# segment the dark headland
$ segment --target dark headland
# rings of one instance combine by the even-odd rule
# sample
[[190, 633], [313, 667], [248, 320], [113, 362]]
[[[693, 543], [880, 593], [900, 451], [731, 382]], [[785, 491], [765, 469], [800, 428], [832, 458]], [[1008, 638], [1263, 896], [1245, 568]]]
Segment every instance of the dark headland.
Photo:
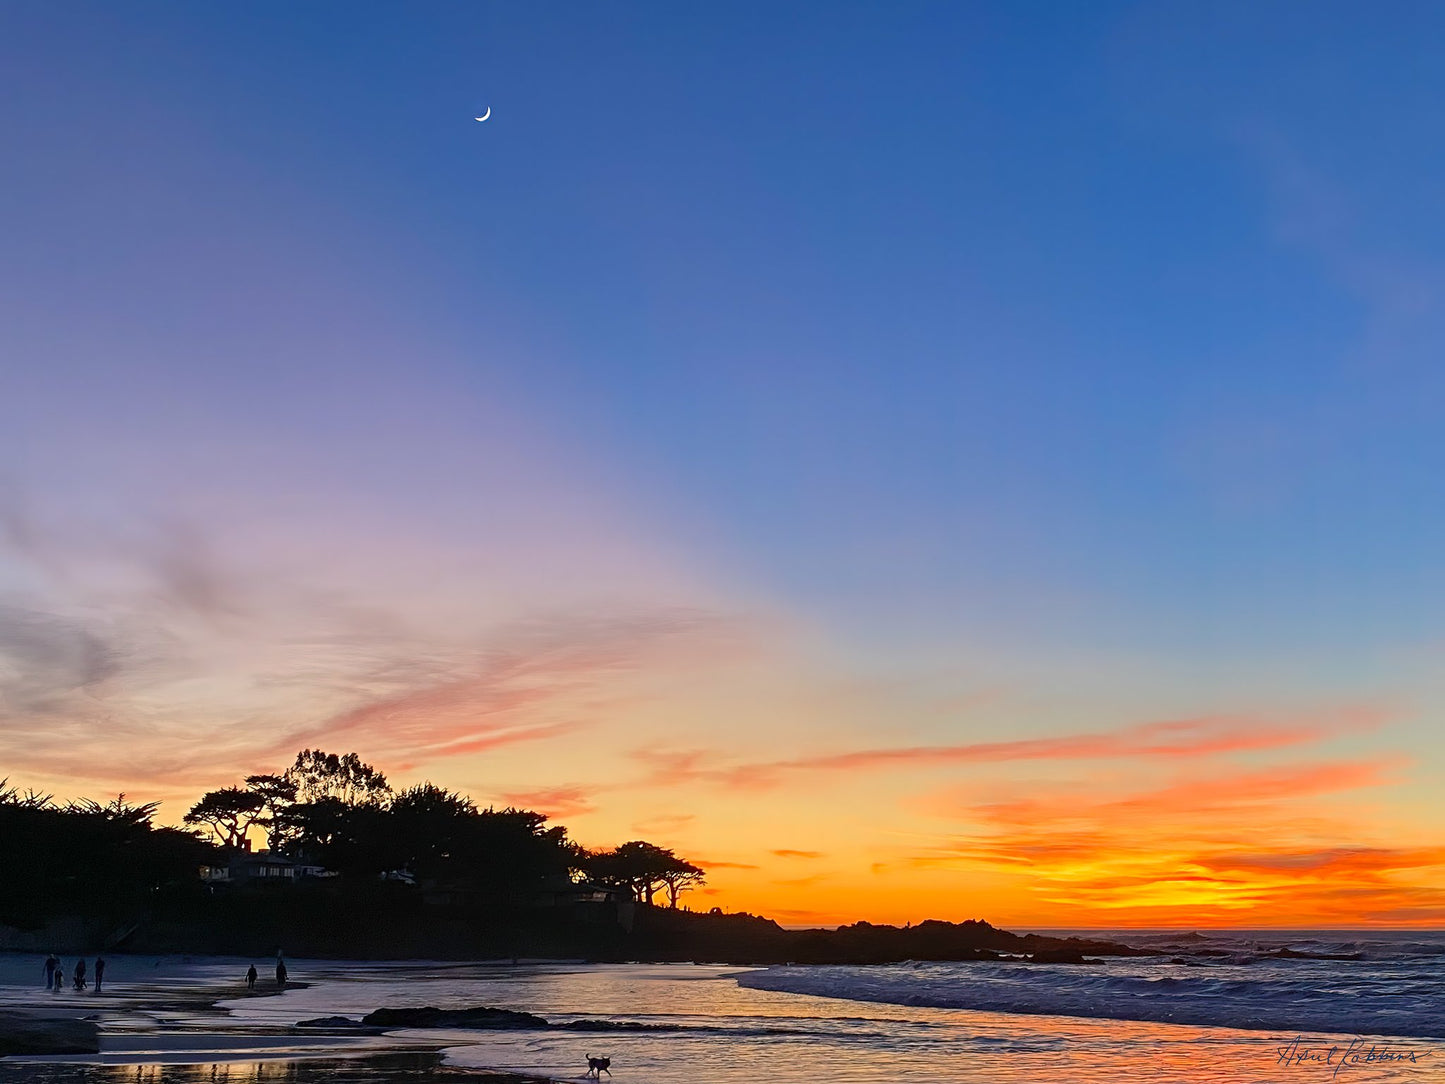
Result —
[[177, 899], [117, 922], [101, 914], [57, 915], [28, 929], [0, 925], [0, 950], [72, 953], [106, 951], [151, 954], [272, 955], [280, 946], [292, 957], [393, 960], [408, 959], [488, 960], [513, 958], [586, 960], [593, 962], [685, 962], [737, 964], [868, 964], [906, 961], [954, 961], [1029, 958], [1036, 962], [1081, 963], [1090, 957], [1143, 955], [1139, 950], [1110, 941], [1010, 933], [983, 921], [926, 921], [902, 927], [861, 922], [832, 929], [788, 929], [767, 918], [744, 913], [707, 913], [630, 903], [496, 909], [438, 905], [404, 886], [342, 886], [323, 883]]

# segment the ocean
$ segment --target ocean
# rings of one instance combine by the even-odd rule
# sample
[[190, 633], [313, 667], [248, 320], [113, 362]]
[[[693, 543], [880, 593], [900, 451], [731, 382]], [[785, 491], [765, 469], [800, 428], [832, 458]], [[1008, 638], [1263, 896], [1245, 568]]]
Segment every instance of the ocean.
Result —
[[[687, 965], [380, 963], [291, 961], [291, 975], [309, 984], [278, 997], [239, 997], [221, 1002], [224, 1037], [211, 1049], [195, 1035], [205, 1022], [193, 1015], [177, 1021], [188, 1038], [182, 1051], [132, 1006], [105, 1058], [117, 1065], [139, 1060], [226, 1064], [225, 1081], [274, 1080], [276, 1060], [307, 1051], [307, 1036], [276, 1037], [306, 1018], [333, 1016], [356, 1018], [382, 1006], [493, 1006], [535, 1013], [562, 1027], [543, 1032], [411, 1031], [389, 1037], [388, 1042], [439, 1045], [446, 1066], [509, 1069], [563, 1080], [581, 1078], [588, 1054], [609, 1056], [615, 1084], [887, 1084], [900, 1081], [1088, 1084], [1152, 1082], [1445, 1082], [1445, 936], [1419, 933], [1259, 932], [1114, 932], [1109, 935], [1158, 954], [1085, 965], [989, 962], [751, 968]], [[246, 961], [168, 960], [145, 965], [150, 985], [237, 983]], [[108, 973], [117, 992], [141, 966], [119, 956]], [[26, 994], [10, 985], [12, 968], [3, 966], [4, 1001]]]

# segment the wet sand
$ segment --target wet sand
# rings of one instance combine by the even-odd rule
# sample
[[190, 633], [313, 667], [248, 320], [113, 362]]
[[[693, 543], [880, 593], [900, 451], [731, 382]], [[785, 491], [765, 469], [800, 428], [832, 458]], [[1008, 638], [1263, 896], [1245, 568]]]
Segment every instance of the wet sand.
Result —
[[85, 1021], [100, 1025], [100, 1052], [0, 1057], [0, 1082], [23, 1084], [201, 1084], [362, 1084], [396, 1084], [425, 1079], [485, 1082], [489, 1084], [551, 1084], [550, 1077], [446, 1066], [439, 1052], [447, 1042], [340, 1029], [239, 1025], [219, 1003], [271, 999], [310, 988], [308, 981], [289, 982], [284, 990], [265, 980], [253, 991], [231, 984], [142, 980], [115, 984], [102, 993], [40, 990], [19, 1003], [7, 997], [4, 1007], [10, 1014], [36, 1020]]
[[354, 1084], [404, 1084], [425, 1079], [484, 1084], [549, 1084], [544, 1078], [444, 1066], [439, 1053], [412, 1051], [342, 1058], [294, 1058], [273, 1060], [177, 1064], [163, 1063], [102, 1065], [74, 1063], [0, 1061], [0, 1079], [17, 1084], [191, 1084]]

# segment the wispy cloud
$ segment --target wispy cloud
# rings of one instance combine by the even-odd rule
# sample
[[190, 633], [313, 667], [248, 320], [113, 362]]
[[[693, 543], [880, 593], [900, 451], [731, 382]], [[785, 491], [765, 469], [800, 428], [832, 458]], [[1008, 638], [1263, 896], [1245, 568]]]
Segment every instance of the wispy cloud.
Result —
[[594, 793], [591, 789], [576, 785], [568, 785], [527, 791], [504, 792], [501, 796], [505, 803], [512, 806], [534, 810], [554, 819], [573, 817], [593, 812], [596, 807], [593, 801]]
[[244, 613], [245, 586], [232, 568], [227, 568], [214, 552], [204, 533], [184, 523], [172, 525], [157, 538], [139, 550], [138, 557], [143, 564], [148, 565], [155, 578], [158, 597], [181, 610], [208, 621], [233, 620]]
[[943, 745], [878, 747], [743, 764], [720, 763], [717, 755], [699, 750], [638, 750], [633, 756], [648, 768], [647, 783], [659, 786], [711, 783], [741, 789], [774, 787], [790, 774], [835, 772], [844, 773], [1031, 760], [1099, 760], [1117, 758], [1171, 760], [1276, 749], [1305, 744], [1342, 734], [1372, 729], [1391, 717], [1387, 709], [1371, 706], [1351, 706], [1286, 717], [1262, 715], [1212, 715], [1139, 724], [1114, 730], [1046, 737]]
[[454, 620], [439, 626], [366, 595], [313, 585], [294, 570], [266, 578], [226, 560], [200, 531], [177, 523], [127, 535], [105, 548], [39, 523], [15, 502], [0, 502], [3, 555], [26, 570], [26, 592], [0, 598], [0, 756], [8, 769], [44, 779], [158, 792], [223, 785], [244, 772], [282, 768], [301, 747], [346, 747], [397, 774], [519, 743], [545, 742], [586, 728], [636, 694], [627, 685], [640, 674], [696, 664], [747, 639], [747, 624], [714, 611], [676, 606], [560, 609], [476, 628]]
[[115, 677], [122, 668], [123, 652], [111, 638], [85, 622], [0, 601], [0, 717], [8, 721], [30, 714], [52, 716], [73, 705], [76, 694], [98, 695], [107, 681]]
[[937, 811], [958, 813], [984, 822], [1013, 826], [1104, 821], [1146, 818], [1157, 824], [1159, 818], [1193, 816], [1236, 811], [1253, 806], [1275, 806], [1291, 800], [1387, 784], [1395, 781], [1393, 773], [1409, 764], [1408, 758], [1395, 756], [1283, 765], [1246, 771], [1217, 772], [1211, 775], [1178, 779], [1162, 787], [1125, 796], [1102, 798], [1073, 793], [1045, 796], [1025, 796], [1004, 801], [951, 805], [947, 793], [929, 800]]
[[690, 860], [705, 870], [723, 869], [744, 870], [756, 870], [760, 868], [757, 864], [732, 861], [708, 859], [704, 858], [695, 858]]
[[658, 654], [674, 651], [681, 642], [707, 641], [730, 633], [733, 625], [719, 616], [695, 610], [611, 616], [577, 615], [531, 622], [502, 631], [470, 670], [459, 677], [376, 700], [284, 737], [283, 745], [338, 743], [369, 748], [377, 758], [397, 757], [409, 768], [436, 760], [475, 753], [508, 744], [554, 738], [588, 725], [623, 691], [614, 681], [642, 669]]

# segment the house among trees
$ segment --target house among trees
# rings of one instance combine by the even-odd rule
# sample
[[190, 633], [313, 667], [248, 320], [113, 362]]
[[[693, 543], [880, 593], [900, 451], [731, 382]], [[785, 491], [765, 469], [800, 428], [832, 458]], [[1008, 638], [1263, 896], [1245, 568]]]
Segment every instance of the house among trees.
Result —
[[201, 866], [200, 877], [208, 885], [251, 883], [292, 884], [302, 878], [331, 876], [323, 867], [301, 863], [271, 851], [251, 852], [247, 849], [230, 854], [226, 864]]
[[[243, 783], [208, 792], [183, 817], [186, 824], [208, 832], [221, 855], [201, 872], [206, 884], [294, 884], [303, 878], [336, 876], [339, 888], [386, 882], [398, 892], [415, 891], [426, 908], [478, 913], [544, 911], [567, 920], [629, 926], [638, 906], [678, 907], [681, 895], [705, 882], [705, 871], [663, 847], [635, 839], [610, 850], [590, 851], [568, 839], [565, 827], [548, 824], [546, 815], [525, 809], [480, 807], [469, 797], [426, 782], [395, 792], [384, 775], [353, 752], [341, 755], [306, 749], [283, 774], [252, 774]], [[252, 832], [264, 831], [269, 850], [251, 853]]]
[[631, 891], [625, 888], [588, 881], [575, 881], [565, 875], [546, 879], [528, 901], [531, 908], [546, 911], [588, 924], [617, 924], [628, 930], [632, 927], [635, 906]]

